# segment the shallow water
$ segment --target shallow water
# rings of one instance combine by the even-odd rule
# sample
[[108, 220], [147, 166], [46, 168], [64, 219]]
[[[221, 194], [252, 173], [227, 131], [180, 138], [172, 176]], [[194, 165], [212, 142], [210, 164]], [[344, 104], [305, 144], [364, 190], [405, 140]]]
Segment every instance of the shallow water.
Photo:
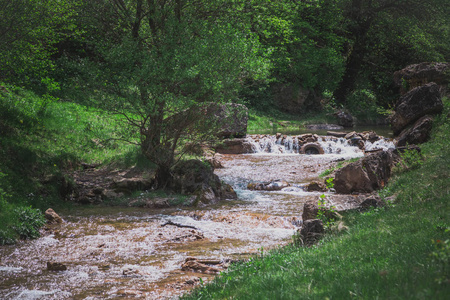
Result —
[[[289, 243], [300, 223], [303, 204], [310, 199], [318, 199], [321, 193], [304, 191], [302, 187], [307, 183], [317, 179], [319, 174], [343, 158], [363, 156], [362, 152], [356, 148], [339, 152], [322, 155], [303, 155], [292, 153], [261, 153], [242, 155], [223, 155], [221, 160], [225, 168], [216, 170], [220, 178], [234, 187], [240, 200], [222, 202], [212, 207], [198, 208], [151, 209], [114, 207], [79, 207], [71, 211], [59, 212], [65, 221], [62, 225], [54, 227], [37, 240], [23, 241], [16, 245], [0, 247], [0, 299], [117, 299], [132, 298], [155, 299], [170, 299], [192, 288], [198, 281], [198, 276], [208, 281], [213, 275], [182, 271], [181, 266], [188, 256], [225, 261], [246, 259], [268, 249]], [[279, 179], [286, 180], [291, 186], [279, 191], [266, 192], [247, 190], [247, 184], [251, 182], [266, 182]], [[67, 266], [67, 270], [58, 272], [47, 270], [46, 262], [60, 262]], [[347, 200], [343, 197], [329, 194], [331, 200], [344, 207]], [[196, 229], [162, 225], [168, 222], [196, 227]]]

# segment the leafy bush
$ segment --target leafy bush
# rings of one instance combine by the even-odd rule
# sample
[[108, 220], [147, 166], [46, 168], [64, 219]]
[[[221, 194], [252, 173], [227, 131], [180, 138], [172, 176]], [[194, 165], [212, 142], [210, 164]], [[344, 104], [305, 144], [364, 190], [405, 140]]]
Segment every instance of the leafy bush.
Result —
[[39, 229], [41, 227], [45, 224], [45, 219], [43, 215], [39, 209], [34, 209], [30, 206], [31, 207], [19, 207], [14, 210], [17, 216], [18, 221], [14, 228], [20, 237], [24, 239], [29, 238], [36, 238], [40, 236]]

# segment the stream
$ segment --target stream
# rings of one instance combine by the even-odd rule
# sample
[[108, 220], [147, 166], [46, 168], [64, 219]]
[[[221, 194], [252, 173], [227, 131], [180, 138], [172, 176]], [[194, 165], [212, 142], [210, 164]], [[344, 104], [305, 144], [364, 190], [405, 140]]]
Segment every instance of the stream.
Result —
[[[0, 247], [0, 299], [173, 299], [200, 283], [211, 279], [216, 275], [184, 271], [180, 268], [188, 257], [217, 261], [223, 269], [232, 261], [247, 259], [273, 248], [290, 243], [293, 235], [300, 227], [303, 204], [309, 200], [317, 200], [322, 193], [305, 191], [303, 186], [312, 181], [324, 181], [317, 176], [341, 160], [365, 155], [358, 147], [352, 146], [345, 139], [322, 137], [319, 143], [326, 153], [321, 155], [298, 154], [293, 143], [287, 137], [282, 145], [274, 136], [251, 138], [255, 154], [221, 155], [220, 159], [224, 167], [215, 171], [222, 180], [232, 185], [238, 195], [239, 200], [223, 201], [217, 205], [200, 208], [187, 207], [164, 209], [156, 209], [113, 207], [77, 207], [65, 212], [58, 212], [65, 221], [36, 240], [22, 241], [15, 245]], [[288, 182], [290, 186], [278, 191], [253, 191], [246, 189], [249, 182], [269, 182], [278, 179]], [[352, 201], [352, 196], [327, 193], [328, 198], [338, 209], [345, 209]], [[365, 150], [393, 148], [393, 143], [385, 138], [374, 143], [366, 142]], [[47, 271], [47, 262], [58, 262], [68, 266], [66, 271]], [[190, 228], [167, 225], [168, 222], [194, 227]]]

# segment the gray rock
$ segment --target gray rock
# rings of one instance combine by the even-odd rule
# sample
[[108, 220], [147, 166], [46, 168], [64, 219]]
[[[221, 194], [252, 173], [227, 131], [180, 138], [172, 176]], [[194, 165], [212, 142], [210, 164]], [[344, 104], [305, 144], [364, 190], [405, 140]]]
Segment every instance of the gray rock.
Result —
[[423, 143], [429, 140], [431, 134], [433, 119], [429, 116], [424, 116], [415, 122], [412, 127], [401, 132], [397, 140], [396, 146], [399, 147], [403, 146]]
[[316, 219], [319, 209], [317, 201], [311, 200], [309, 201], [308, 201], [304, 204], [303, 209], [302, 218], [303, 222], [308, 221], [306, 220]]
[[51, 208], [50, 208], [45, 211], [45, 217], [47, 220], [47, 224], [59, 224], [63, 222], [62, 218]]
[[338, 120], [339, 125], [348, 128], [354, 127], [355, 123], [355, 121], [352, 115], [346, 111], [340, 110], [334, 114]]
[[311, 219], [303, 222], [303, 226], [300, 232], [301, 237], [304, 244], [309, 245], [313, 244], [316, 242], [323, 236], [324, 232], [324, 226], [322, 221], [318, 219]]
[[334, 187], [337, 193], [343, 194], [360, 193], [370, 193], [385, 186], [391, 175], [391, 170], [395, 159], [392, 151], [382, 151], [371, 154], [356, 162], [348, 164], [348, 165], [336, 171], [334, 182]]
[[410, 91], [399, 99], [396, 104], [395, 113], [391, 118], [391, 126], [394, 133], [396, 135], [400, 134], [407, 126], [412, 124], [420, 118], [428, 114], [430, 115], [442, 113], [443, 105], [438, 85], [434, 83], [430, 83], [423, 86], [418, 87]]
[[252, 153], [254, 152], [252, 146], [252, 145], [247, 139], [243, 138], [237, 138], [235, 139], [229, 139], [222, 141], [218, 144], [215, 147], [215, 149], [218, 153], [223, 154], [239, 154]]
[[450, 63], [445, 63], [423, 62], [424, 63], [410, 65], [401, 70], [394, 72], [394, 81], [397, 86], [401, 88], [401, 93], [404, 94], [410, 90], [419, 86], [426, 84], [430, 82], [434, 82], [440, 85], [447, 85], [450, 81], [450, 76], [447, 71], [450, 70]]

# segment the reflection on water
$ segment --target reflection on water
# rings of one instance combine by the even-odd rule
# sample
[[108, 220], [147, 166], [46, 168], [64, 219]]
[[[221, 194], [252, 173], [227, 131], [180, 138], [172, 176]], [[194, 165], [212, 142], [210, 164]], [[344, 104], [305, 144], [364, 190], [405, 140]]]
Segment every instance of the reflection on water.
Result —
[[[294, 135], [298, 135], [307, 133], [311, 133], [321, 135], [326, 135], [328, 130], [322, 129], [315, 130], [311, 129], [304, 128], [292, 129], [286, 129], [281, 126], [277, 127], [278, 128], [268, 130], [264, 129], [262, 130], [260, 129], [247, 132], [250, 134], [275, 134], [278, 132], [282, 132], [283, 134]], [[347, 128], [340, 130], [331, 130], [333, 131], [346, 132], [357, 131], [355, 132], [371, 131], [375, 131], [379, 135], [384, 137], [389, 138], [393, 137], [393, 133], [390, 126], [356, 126], [351, 128]]]
[[[318, 179], [318, 175], [344, 157], [345, 148], [341, 153], [318, 155], [277, 155], [273, 154], [223, 155], [222, 162], [225, 168], [216, 170], [221, 179], [233, 185], [239, 196], [239, 200], [223, 202], [213, 207], [155, 210], [139, 208], [128, 208], [80, 207], [74, 210], [61, 213], [66, 223], [52, 229], [37, 240], [23, 241], [16, 245], [0, 247], [0, 299], [121, 299], [125, 298], [168, 299], [192, 288], [201, 276], [206, 281], [211, 275], [182, 271], [181, 266], [187, 257], [192, 256], [203, 259], [212, 259], [220, 261], [245, 259], [265, 249], [288, 243], [298, 227], [303, 205], [309, 199], [318, 199], [320, 192], [307, 193], [301, 188], [305, 183]], [[277, 179], [286, 180], [291, 185], [280, 191], [267, 192], [246, 190], [249, 182], [270, 182]], [[56, 272], [47, 270], [46, 262], [60, 262], [67, 266], [67, 271]], [[351, 149], [353, 156], [362, 156], [361, 150]], [[166, 224], [169, 222], [190, 227], [179, 227]]]

